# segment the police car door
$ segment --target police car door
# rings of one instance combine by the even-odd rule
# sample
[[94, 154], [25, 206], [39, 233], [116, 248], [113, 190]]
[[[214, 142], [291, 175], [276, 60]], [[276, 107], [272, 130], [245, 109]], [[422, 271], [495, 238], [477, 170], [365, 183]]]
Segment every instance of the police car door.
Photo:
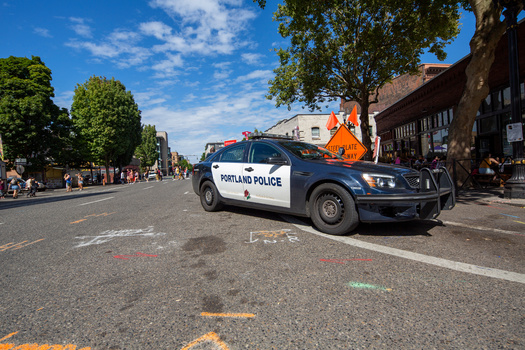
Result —
[[242, 170], [244, 155], [246, 144], [238, 144], [230, 147], [224, 150], [216, 160], [212, 162], [211, 169], [214, 182], [221, 196], [230, 199], [244, 200], [242, 177]]
[[245, 199], [252, 202], [290, 208], [290, 182], [291, 166], [288, 160], [288, 164], [267, 164], [268, 157], [285, 157], [282, 152], [272, 145], [262, 142], [252, 142], [248, 156], [248, 162], [243, 165], [243, 174], [246, 181], [244, 181], [244, 193]]

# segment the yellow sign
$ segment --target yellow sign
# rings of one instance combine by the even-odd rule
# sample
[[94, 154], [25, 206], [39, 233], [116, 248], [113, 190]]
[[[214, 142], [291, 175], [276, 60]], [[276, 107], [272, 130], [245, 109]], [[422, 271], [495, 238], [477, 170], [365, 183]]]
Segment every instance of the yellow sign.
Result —
[[332, 152], [337, 153], [340, 148], [343, 148], [345, 152], [344, 151], [343, 157], [348, 159], [357, 160], [361, 159], [365, 155], [368, 150], [355, 136], [345, 125], [341, 125], [326, 145], [325, 148]]

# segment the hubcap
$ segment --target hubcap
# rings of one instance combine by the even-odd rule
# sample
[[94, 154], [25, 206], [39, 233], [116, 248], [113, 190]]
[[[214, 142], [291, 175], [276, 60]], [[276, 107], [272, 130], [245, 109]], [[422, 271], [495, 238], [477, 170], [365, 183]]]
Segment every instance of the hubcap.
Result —
[[337, 225], [342, 219], [344, 215], [344, 206], [341, 199], [333, 193], [327, 193], [320, 198], [319, 205], [319, 213], [321, 218], [326, 224], [333, 225]]
[[325, 215], [330, 218], [334, 218], [337, 214], [337, 207], [336, 203], [332, 200], [328, 200], [323, 203], [322, 209]]
[[208, 188], [206, 191], [205, 195], [205, 199], [208, 204], [210, 204], [211, 203], [213, 199], [213, 195], [211, 190]]

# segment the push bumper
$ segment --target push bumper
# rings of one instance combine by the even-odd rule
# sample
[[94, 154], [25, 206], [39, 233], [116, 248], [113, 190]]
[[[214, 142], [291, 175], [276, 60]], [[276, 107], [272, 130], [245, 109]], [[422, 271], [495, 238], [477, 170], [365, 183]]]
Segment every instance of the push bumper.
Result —
[[449, 210], [453, 208], [456, 202], [454, 186], [450, 174], [443, 166], [442, 168], [432, 171], [427, 168], [421, 169], [419, 179], [419, 188], [415, 192], [403, 194], [381, 195], [356, 195], [356, 203], [361, 222], [386, 222], [405, 221], [419, 219], [432, 219], [438, 217], [442, 210]]

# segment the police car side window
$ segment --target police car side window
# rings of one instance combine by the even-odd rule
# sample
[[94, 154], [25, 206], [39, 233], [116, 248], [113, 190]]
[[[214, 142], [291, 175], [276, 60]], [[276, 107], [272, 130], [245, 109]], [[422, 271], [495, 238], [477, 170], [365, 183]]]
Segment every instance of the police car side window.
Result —
[[249, 162], [254, 163], [265, 163], [269, 157], [281, 157], [281, 152], [272, 146], [264, 143], [254, 143], [251, 148], [249, 158]]
[[228, 149], [221, 153], [220, 159], [216, 161], [223, 162], [229, 162], [238, 163], [243, 162], [243, 160], [245, 145], [238, 145], [240, 146], [235, 146]]

